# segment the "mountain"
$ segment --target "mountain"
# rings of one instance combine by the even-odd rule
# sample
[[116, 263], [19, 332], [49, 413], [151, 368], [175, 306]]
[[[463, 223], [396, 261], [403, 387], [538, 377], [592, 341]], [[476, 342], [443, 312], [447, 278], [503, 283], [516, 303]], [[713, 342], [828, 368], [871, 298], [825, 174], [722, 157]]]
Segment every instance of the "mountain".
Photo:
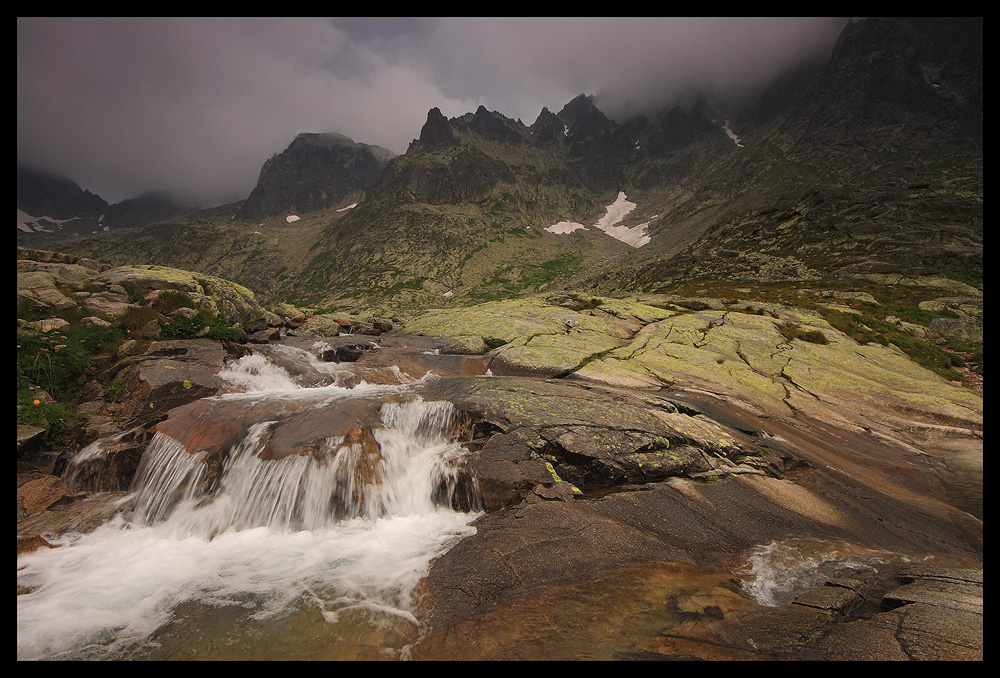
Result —
[[108, 203], [95, 194], [85, 190], [70, 179], [28, 166], [18, 162], [17, 167], [17, 191], [18, 231], [26, 233], [41, 232], [50, 233], [54, 232], [83, 234], [92, 232], [99, 228], [100, 217], [108, 208]]
[[264, 163], [256, 186], [239, 211], [240, 218], [255, 219], [287, 213], [310, 212], [330, 207], [341, 207], [350, 202], [356, 202], [382, 171], [393, 153], [379, 146], [357, 143], [345, 136], [335, 133], [318, 134], [304, 133], [298, 135], [285, 151], [275, 155]]
[[[490, 300], [570, 287], [606, 294], [669, 290], [674, 286], [724, 280], [746, 285], [830, 277], [942, 275], [982, 286], [982, 19], [869, 19], [848, 23], [828, 59], [798, 64], [780, 77], [749, 106], [733, 111], [699, 97], [690, 106], [670, 105], [654, 116], [617, 122], [604, 115], [593, 96], [579, 95], [555, 113], [544, 108], [530, 126], [484, 107], [450, 120], [435, 107], [405, 154], [394, 158], [338, 135], [301, 135], [264, 165], [258, 185], [243, 205], [179, 220], [174, 230], [199, 234], [190, 242], [171, 242], [168, 252], [159, 232], [149, 229], [120, 242], [110, 233], [78, 245], [82, 255], [127, 257], [140, 249], [152, 260], [264, 285], [263, 294], [320, 306], [393, 309]], [[291, 231], [283, 216], [302, 216]], [[257, 235], [271, 243], [258, 248]]]
[[61, 243], [70, 238], [107, 232], [113, 229], [134, 228], [182, 218], [193, 209], [180, 204], [167, 193], [154, 191], [110, 205], [103, 198], [82, 188], [69, 178], [53, 174], [18, 163], [17, 176], [18, 244], [37, 243]]
[[134, 198], [127, 199], [109, 206], [104, 216], [103, 224], [113, 229], [120, 228], [134, 228], [181, 218], [187, 212], [191, 212], [192, 208], [181, 205], [170, 194], [160, 191], [150, 191]]
[[827, 63], [807, 65], [776, 83], [755, 106], [731, 120], [742, 145], [714, 148], [709, 140], [680, 142], [667, 162], [657, 158], [635, 165], [626, 182], [670, 198], [660, 219], [651, 223], [651, 246], [595, 277], [596, 286], [656, 288], [690, 276], [762, 279], [784, 269], [821, 275], [865, 275], [892, 272], [909, 275], [946, 274], [965, 280], [982, 280], [982, 20], [869, 19], [847, 25]]
[[29, 214], [41, 216], [48, 216], [55, 219], [96, 218], [103, 214], [109, 204], [97, 195], [83, 189], [70, 179], [18, 163], [17, 168], [17, 208]]

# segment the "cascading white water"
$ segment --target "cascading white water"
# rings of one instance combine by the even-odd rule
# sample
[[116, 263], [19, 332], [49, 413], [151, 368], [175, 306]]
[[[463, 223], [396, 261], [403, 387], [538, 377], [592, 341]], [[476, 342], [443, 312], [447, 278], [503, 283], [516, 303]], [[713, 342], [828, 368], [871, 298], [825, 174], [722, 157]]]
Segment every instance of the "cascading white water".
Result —
[[[134, 482], [135, 503], [130, 523], [120, 518], [88, 535], [71, 535], [56, 541], [61, 547], [18, 557], [18, 584], [39, 587], [30, 594], [18, 596], [18, 658], [143, 657], [140, 649], [153, 645], [152, 634], [169, 623], [178, 605], [194, 603], [209, 610], [236, 607], [259, 624], [311, 605], [331, 625], [347, 610], [365, 610], [368, 615], [412, 622], [413, 590], [431, 563], [458, 538], [475, 532], [469, 524], [478, 514], [452, 510], [449, 495], [456, 483], [464, 449], [454, 440], [455, 410], [449, 402], [426, 402], [414, 397], [409, 402], [384, 404], [371, 436], [378, 445], [331, 436], [315, 456], [293, 454], [279, 460], [260, 458], [275, 423], [269, 420], [255, 422], [229, 451], [214, 479], [201, 452], [192, 453], [168, 436], [158, 432], [148, 446]], [[248, 409], [260, 398], [315, 396], [317, 408], [352, 396], [351, 390], [330, 386], [305, 390], [267, 363], [255, 362], [250, 370], [246, 364], [234, 368], [252, 376], [242, 380], [242, 388], [254, 392], [219, 398], [245, 398]], [[368, 397], [382, 389], [397, 396], [406, 386], [357, 388]]]
[[204, 454], [190, 454], [183, 446], [160, 432], [155, 435], [136, 474], [133, 523], [150, 526], [164, 520], [171, 511], [170, 521], [180, 532], [208, 537], [229, 529], [243, 529], [264, 526], [280, 531], [326, 529], [345, 517], [377, 518], [421, 514], [435, 510], [434, 496], [444, 487], [447, 496], [457, 483], [457, 470], [465, 449], [451, 439], [456, 411], [449, 402], [425, 402], [419, 399], [405, 404], [390, 403], [383, 406], [381, 416], [384, 427], [373, 430], [373, 437], [379, 444], [379, 458], [371, 461], [360, 443], [345, 445], [342, 438], [328, 438], [320, 460], [308, 455], [294, 455], [278, 461], [260, 458], [274, 421], [258, 422], [250, 427], [245, 438], [232, 449], [217, 487], [210, 492], [203, 491], [205, 469]]

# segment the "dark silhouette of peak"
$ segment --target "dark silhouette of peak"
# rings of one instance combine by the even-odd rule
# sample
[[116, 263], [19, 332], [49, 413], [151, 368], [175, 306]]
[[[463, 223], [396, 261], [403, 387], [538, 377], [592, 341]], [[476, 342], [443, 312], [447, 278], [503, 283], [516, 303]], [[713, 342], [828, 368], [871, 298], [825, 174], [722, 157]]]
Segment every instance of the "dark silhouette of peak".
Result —
[[57, 219], [70, 219], [75, 217], [96, 218], [103, 214], [109, 205], [100, 196], [83, 189], [69, 178], [25, 165], [19, 162], [17, 166], [17, 207], [28, 214], [39, 217], [45, 216]]
[[240, 214], [245, 218], [257, 218], [291, 212], [307, 212], [337, 206], [349, 199], [356, 199], [376, 180], [394, 154], [381, 147], [358, 143], [339, 133], [304, 133], [296, 136], [287, 149], [266, 161], [263, 165], [257, 185], [240, 210]]
[[496, 112], [490, 112], [484, 106], [480, 105], [470, 121], [469, 126], [471, 130], [483, 137], [497, 141], [506, 142], [515, 142], [523, 139], [521, 130], [524, 126], [515, 121], [508, 119]]
[[429, 110], [426, 121], [421, 130], [419, 143], [426, 151], [446, 147], [458, 142], [448, 121], [437, 107]]
[[661, 113], [644, 129], [635, 121], [629, 125], [641, 130], [641, 134], [631, 133], [632, 138], [645, 137], [642, 146], [646, 152], [654, 156], [660, 156], [678, 151], [700, 140], [714, 138], [723, 138], [722, 126], [723, 122], [717, 112], [717, 123], [709, 119], [702, 108], [696, 108], [688, 112], [678, 105]]
[[590, 133], [599, 132], [610, 133], [613, 127], [613, 123], [595, 106], [593, 96], [581, 94], [565, 105], [557, 115], [560, 120], [569, 127], [571, 135], [579, 129], [582, 133]]
[[551, 142], [556, 141], [566, 135], [566, 127], [556, 114], [550, 112], [547, 108], [543, 108], [530, 128], [531, 133], [537, 141], [544, 142]]

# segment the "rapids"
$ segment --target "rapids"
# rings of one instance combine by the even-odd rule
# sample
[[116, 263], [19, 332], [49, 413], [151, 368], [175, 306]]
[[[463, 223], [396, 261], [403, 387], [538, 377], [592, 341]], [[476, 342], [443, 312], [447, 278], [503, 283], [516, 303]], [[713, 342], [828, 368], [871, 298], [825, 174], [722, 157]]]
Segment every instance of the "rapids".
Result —
[[[89, 534], [70, 534], [55, 542], [60, 547], [18, 556], [18, 585], [37, 588], [17, 597], [18, 659], [143, 658], [326, 658], [386, 656], [386, 638], [413, 639], [420, 629], [413, 614], [416, 586], [433, 561], [460, 538], [476, 532], [469, 524], [480, 514], [451, 508], [465, 449], [455, 439], [458, 422], [452, 404], [419, 400], [402, 374], [395, 384], [341, 386], [344, 367], [322, 362], [303, 350], [282, 346], [280, 360], [258, 354], [246, 356], [219, 373], [232, 392], [208, 399], [210, 406], [240, 407], [244, 416], [274, 417], [276, 400], [316, 409], [344, 407], [357, 397], [393, 396], [379, 408], [377, 421], [354, 436], [330, 436], [312, 453], [270, 458], [263, 452], [278, 422], [272, 417], [251, 422], [219, 462], [158, 431], [148, 445], [133, 482], [133, 510]], [[70, 471], [101, 456], [100, 445], [83, 449]], [[312, 638], [313, 647], [303, 647], [304, 636]], [[216, 426], [210, 415], [201, 425]]]

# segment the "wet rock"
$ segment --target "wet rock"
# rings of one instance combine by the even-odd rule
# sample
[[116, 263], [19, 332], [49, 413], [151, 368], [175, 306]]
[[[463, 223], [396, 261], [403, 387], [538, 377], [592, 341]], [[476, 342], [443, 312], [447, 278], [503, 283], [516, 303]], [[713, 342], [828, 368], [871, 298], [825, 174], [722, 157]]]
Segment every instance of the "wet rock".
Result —
[[54, 505], [50, 510], [18, 521], [17, 528], [18, 535], [44, 534], [49, 535], [59, 535], [71, 532], [84, 533], [91, 532], [131, 507], [133, 496], [125, 492], [104, 492], [90, 496], [84, 497], [68, 503]]
[[75, 491], [99, 492], [125, 490], [129, 489], [144, 452], [152, 434], [141, 428], [137, 428], [126, 432], [121, 432], [98, 439], [83, 449], [70, 460], [62, 476], [69, 487]]
[[41, 548], [57, 548], [39, 535], [32, 535], [30, 536], [17, 536], [17, 554], [28, 553]]
[[662, 416], [675, 413], [677, 409], [667, 400], [633, 396], [624, 392], [555, 381], [546, 382], [525, 378], [498, 377], [491, 379], [444, 379], [423, 385], [420, 390], [430, 399], [445, 399], [495, 425], [506, 434], [521, 429], [533, 431], [532, 450], [541, 459], [550, 461], [559, 477], [576, 484], [615, 485], [656, 481], [713, 469], [706, 457], [740, 454], [741, 448], [730, 438], [727, 445], [720, 444], [718, 433], [705, 425], [677, 425], [684, 415], [674, 419]]
[[497, 434], [490, 437], [483, 448], [472, 455], [465, 468], [476, 480], [476, 484], [485, 511], [492, 512], [517, 504], [536, 487], [553, 484], [554, 480], [544, 460], [533, 454], [529, 442], [516, 431], [510, 434]]
[[30, 474], [18, 474], [17, 499], [18, 518], [34, 515], [47, 509], [64, 497], [70, 490], [63, 481], [54, 475]]
[[795, 598], [793, 604], [814, 608], [837, 614], [844, 615], [849, 613], [858, 607], [864, 602], [864, 598], [852, 589], [832, 584], [814, 589]]

